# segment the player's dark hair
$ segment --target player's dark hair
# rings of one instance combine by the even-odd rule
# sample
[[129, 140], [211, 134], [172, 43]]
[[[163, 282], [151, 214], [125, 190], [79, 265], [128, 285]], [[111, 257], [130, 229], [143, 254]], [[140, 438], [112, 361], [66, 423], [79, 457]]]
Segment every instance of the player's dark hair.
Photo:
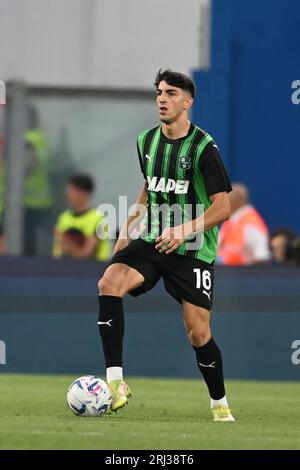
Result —
[[93, 191], [94, 187], [94, 183], [91, 177], [86, 175], [73, 175], [68, 179], [68, 183], [74, 186], [87, 192], [87, 193], [91, 193]]
[[173, 71], [170, 69], [163, 71], [160, 69], [155, 78], [154, 86], [158, 89], [159, 83], [162, 81], [166, 81], [169, 85], [177, 87], [183, 90], [188, 91], [191, 95], [193, 99], [196, 91], [196, 86], [192, 79], [188, 76], [184, 74], [177, 72]]

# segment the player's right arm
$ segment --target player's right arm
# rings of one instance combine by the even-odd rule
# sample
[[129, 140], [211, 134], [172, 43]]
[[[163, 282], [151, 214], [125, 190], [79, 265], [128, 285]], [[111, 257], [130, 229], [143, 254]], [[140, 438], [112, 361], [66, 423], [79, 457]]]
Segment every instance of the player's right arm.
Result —
[[128, 244], [130, 239], [130, 235], [138, 223], [144, 215], [146, 211], [147, 193], [147, 182], [145, 181], [140, 191], [133, 208], [121, 230], [116, 244], [114, 250], [114, 254], [126, 247]]

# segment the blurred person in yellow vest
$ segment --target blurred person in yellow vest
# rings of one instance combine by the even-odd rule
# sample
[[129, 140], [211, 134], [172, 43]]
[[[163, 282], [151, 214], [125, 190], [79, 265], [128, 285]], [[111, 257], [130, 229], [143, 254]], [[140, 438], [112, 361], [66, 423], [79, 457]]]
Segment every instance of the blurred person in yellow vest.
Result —
[[262, 218], [255, 208], [249, 202], [249, 192], [246, 186], [240, 183], [236, 183], [232, 185], [233, 190], [229, 195], [231, 207], [231, 215], [229, 219], [222, 224], [219, 235], [218, 263], [228, 265], [242, 265], [265, 264], [269, 261], [270, 255], [268, 245], [268, 230], [266, 225]]
[[3, 232], [3, 220], [4, 210], [3, 212], [4, 206], [4, 139], [0, 134], [0, 255], [2, 255], [6, 253], [6, 241]]
[[[47, 140], [43, 132], [38, 126], [38, 115], [33, 106], [27, 105], [27, 118], [28, 130], [23, 134], [24, 146], [24, 179], [23, 196], [24, 218], [23, 241], [23, 253], [27, 255], [35, 255], [37, 252], [38, 236], [42, 235], [41, 231], [44, 227], [53, 206], [53, 202], [50, 191], [50, 187], [48, 173], [48, 164], [49, 156]], [[3, 221], [3, 214], [5, 210], [4, 192], [5, 178], [4, 145], [3, 142], [0, 149], [0, 222]], [[40, 240], [41, 244], [44, 240]]]
[[109, 238], [101, 237], [101, 239], [97, 238], [97, 233], [102, 232], [107, 233], [107, 226], [104, 215], [98, 213], [96, 209], [91, 207], [91, 197], [94, 187], [92, 179], [86, 175], [75, 175], [69, 178], [66, 189], [66, 197], [69, 208], [61, 214], [58, 218], [55, 228], [53, 251], [53, 257], [69, 257], [79, 259], [92, 259], [100, 261], [107, 261], [111, 255], [111, 244]]
[[33, 255], [37, 254], [38, 241], [42, 245], [44, 240], [38, 240], [39, 236], [42, 237], [42, 232], [45, 225], [49, 219], [53, 205], [53, 200], [51, 195], [48, 171], [49, 159], [49, 155], [48, 144], [44, 133], [39, 127], [39, 120], [37, 112], [33, 106], [29, 105], [27, 109], [28, 129], [24, 134], [25, 150], [25, 161], [24, 194], [23, 198], [24, 210], [24, 255]]
[[0, 103], [0, 255], [6, 254], [7, 248], [6, 240], [3, 229], [4, 209], [4, 176], [5, 178], [4, 169], [4, 147], [5, 141], [4, 137], [5, 127], [5, 105]]

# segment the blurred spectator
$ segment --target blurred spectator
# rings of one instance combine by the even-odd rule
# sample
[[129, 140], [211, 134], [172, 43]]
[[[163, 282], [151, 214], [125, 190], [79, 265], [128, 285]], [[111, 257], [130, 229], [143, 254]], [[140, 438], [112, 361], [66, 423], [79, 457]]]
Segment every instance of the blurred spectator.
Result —
[[99, 227], [106, 231], [107, 227], [100, 226], [104, 219], [104, 215], [99, 215], [95, 209], [91, 207], [91, 197], [94, 187], [92, 179], [88, 176], [84, 175], [74, 175], [69, 179], [66, 190], [66, 196], [69, 209], [64, 212], [59, 216], [55, 229], [55, 234], [53, 250], [54, 257], [70, 257], [80, 259], [95, 259], [101, 261], [107, 261], [111, 255], [111, 244], [109, 238], [98, 239], [96, 235], [96, 231]]
[[6, 241], [3, 232], [3, 226], [4, 204], [4, 121], [4, 110], [2, 105], [0, 103], [0, 255], [5, 254], [6, 250]]
[[24, 133], [25, 149], [25, 168], [24, 191], [24, 255], [33, 255], [37, 254], [37, 248], [39, 232], [50, 215], [53, 203], [50, 191], [50, 187], [48, 175], [48, 148], [45, 136], [40, 129], [33, 127], [28, 130]]
[[278, 228], [271, 232], [269, 240], [269, 244], [273, 262], [280, 264], [293, 265], [298, 264], [297, 262], [299, 255], [297, 249], [297, 245], [296, 241], [298, 240], [296, 234], [291, 230], [287, 228]]
[[220, 230], [219, 241], [218, 262], [228, 265], [241, 265], [264, 264], [269, 260], [268, 237], [268, 230], [262, 218], [253, 206], [249, 202], [249, 192], [245, 185], [236, 183], [232, 185], [233, 191], [229, 194], [231, 206], [231, 218], [223, 223]]

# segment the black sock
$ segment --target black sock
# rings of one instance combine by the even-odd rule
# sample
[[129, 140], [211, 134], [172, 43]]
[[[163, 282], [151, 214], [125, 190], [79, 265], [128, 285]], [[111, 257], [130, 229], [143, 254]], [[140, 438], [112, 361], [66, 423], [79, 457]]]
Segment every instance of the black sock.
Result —
[[219, 400], [225, 396], [225, 391], [223, 373], [222, 358], [221, 353], [218, 347], [212, 337], [204, 346], [200, 347], [193, 347], [195, 351], [197, 360], [198, 367], [201, 372], [208, 387], [210, 396], [212, 399]]
[[99, 331], [102, 341], [103, 348], [106, 365], [106, 367], [110, 367], [117, 366], [122, 367], [122, 354], [124, 331], [124, 322], [123, 301], [122, 297], [103, 295], [99, 296], [99, 310], [98, 325]]

